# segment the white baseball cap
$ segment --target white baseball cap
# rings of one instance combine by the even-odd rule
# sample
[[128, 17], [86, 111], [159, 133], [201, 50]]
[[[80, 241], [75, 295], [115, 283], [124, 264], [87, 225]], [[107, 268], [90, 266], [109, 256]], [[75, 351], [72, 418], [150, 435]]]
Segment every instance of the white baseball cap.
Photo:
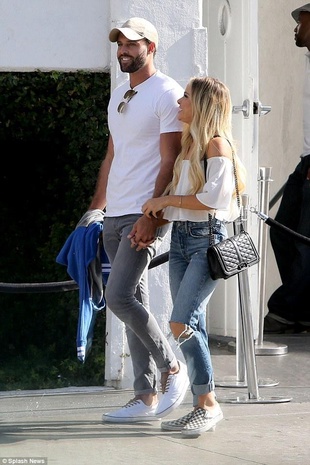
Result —
[[110, 42], [116, 42], [120, 33], [124, 34], [125, 37], [130, 40], [141, 40], [143, 37], [154, 43], [157, 50], [158, 44], [158, 34], [156, 29], [153, 24], [146, 20], [142, 18], [137, 17], [133, 17], [126, 21], [122, 26], [118, 28], [114, 28], [110, 31], [109, 38]]

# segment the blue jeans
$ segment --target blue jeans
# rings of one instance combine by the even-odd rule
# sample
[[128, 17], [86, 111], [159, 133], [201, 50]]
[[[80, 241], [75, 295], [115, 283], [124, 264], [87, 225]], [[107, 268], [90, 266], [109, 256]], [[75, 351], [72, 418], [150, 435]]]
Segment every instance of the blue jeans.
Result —
[[[281, 286], [273, 292], [268, 301], [268, 308], [270, 312], [287, 320], [293, 322], [299, 321], [310, 322], [310, 307], [308, 303], [308, 299], [310, 283], [310, 247], [293, 238], [285, 232], [271, 227], [270, 232], [270, 238], [282, 282]], [[306, 178], [306, 173], [305, 166], [310, 168], [310, 155], [307, 155], [296, 167], [294, 172], [290, 174], [287, 181], [279, 208], [275, 218], [278, 222], [299, 233], [306, 237], [310, 237], [310, 180]]]
[[157, 229], [157, 239], [151, 246], [138, 252], [135, 248], [131, 248], [131, 243], [127, 236], [136, 221], [141, 215], [132, 214], [119, 217], [106, 217], [104, 221], [103, 244], [111, 264], [111, 268], [105, 292], [105, 296], [108, 308], [124, 323], [133, 366], [135, 395], [157, 393], [157, 369], [161, 372], [166, 372], [177, 365], [177, 360], [167, 340], [154, 317], [150, 312], [149, 305], [148, 282], [148, 266], [151, 260], [155, 256], [157, 248], [161, 242], [164, 232], [163, 228]]
[[[206, 394], [214, 390], [214, 381], [213, 370], [208, 342], [208, 336], [206, 328], [206, 307], [218, 283], [210, 277], [207, 255], [207, 250], [210, 244], [210, 237], [209, 222], [178, 222], [173, 223], [171, 234], [171, 243], [169, 259], [169, 272], [170, 286], [173, 303], [173, 309], [170, 322], [186, 324], [190, 329], [188, 337], [178, 338], [178, 343], [186, 361], [193, 399], [193, 405], [196, 406], [198, 402], [198, 396]], [[227, 237], [227, 232], [225, 224], [218, 220], [212, 219], [212, 229], [215, 243], [221, 241]]]

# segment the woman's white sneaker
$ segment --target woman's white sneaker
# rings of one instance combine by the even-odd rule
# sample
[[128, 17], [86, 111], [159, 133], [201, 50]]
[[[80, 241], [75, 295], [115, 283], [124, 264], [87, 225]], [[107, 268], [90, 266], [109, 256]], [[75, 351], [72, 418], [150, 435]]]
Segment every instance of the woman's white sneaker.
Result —
[[166, 383], [164, 387], [162, 396], [159, 402], [156, 412], [156, 416], [161, 417], [168, 415], [169, 413], [180, 405], [184, 398], [186, 393], [189, 386], [189, 382], [186, 365], [180, 361], [178, 361], [179, 367], [179, 371], [175, 374], [169, 374]]
[[124, 406], [116, 411], [103, 414], [102, 418], [103, 422], [112, 423], [132, 423], [144, 421], [157, 421], [160, 419], [155, 415], [158, 404], [153, 405], [149, 406], [145, 405], [143, 401], [139, 399], [132, 399]]

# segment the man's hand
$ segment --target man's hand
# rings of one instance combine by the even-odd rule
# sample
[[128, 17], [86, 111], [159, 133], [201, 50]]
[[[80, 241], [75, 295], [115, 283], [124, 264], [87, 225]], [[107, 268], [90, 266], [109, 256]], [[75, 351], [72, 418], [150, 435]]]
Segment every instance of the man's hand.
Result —
[[131, 247], [136, 248], [137, 252], [147, 247], [155, 241], [156, 237], [157, 221], [156, 219], [148, 218], [144, 215], [137, 220], [127, 238], [131, 240]]

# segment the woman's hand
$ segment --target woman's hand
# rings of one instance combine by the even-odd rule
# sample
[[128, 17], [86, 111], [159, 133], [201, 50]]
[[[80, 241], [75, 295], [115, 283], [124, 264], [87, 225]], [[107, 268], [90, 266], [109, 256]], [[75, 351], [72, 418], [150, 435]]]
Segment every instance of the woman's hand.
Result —
[[151, 198], [144, 203], [142, 207], [142, 213], [148, 217], [150, 218], [151, 216], [155, 218], [158, 218], [157, 213], [167, 206], [167, 196], [163, 196], [165, 197]]

